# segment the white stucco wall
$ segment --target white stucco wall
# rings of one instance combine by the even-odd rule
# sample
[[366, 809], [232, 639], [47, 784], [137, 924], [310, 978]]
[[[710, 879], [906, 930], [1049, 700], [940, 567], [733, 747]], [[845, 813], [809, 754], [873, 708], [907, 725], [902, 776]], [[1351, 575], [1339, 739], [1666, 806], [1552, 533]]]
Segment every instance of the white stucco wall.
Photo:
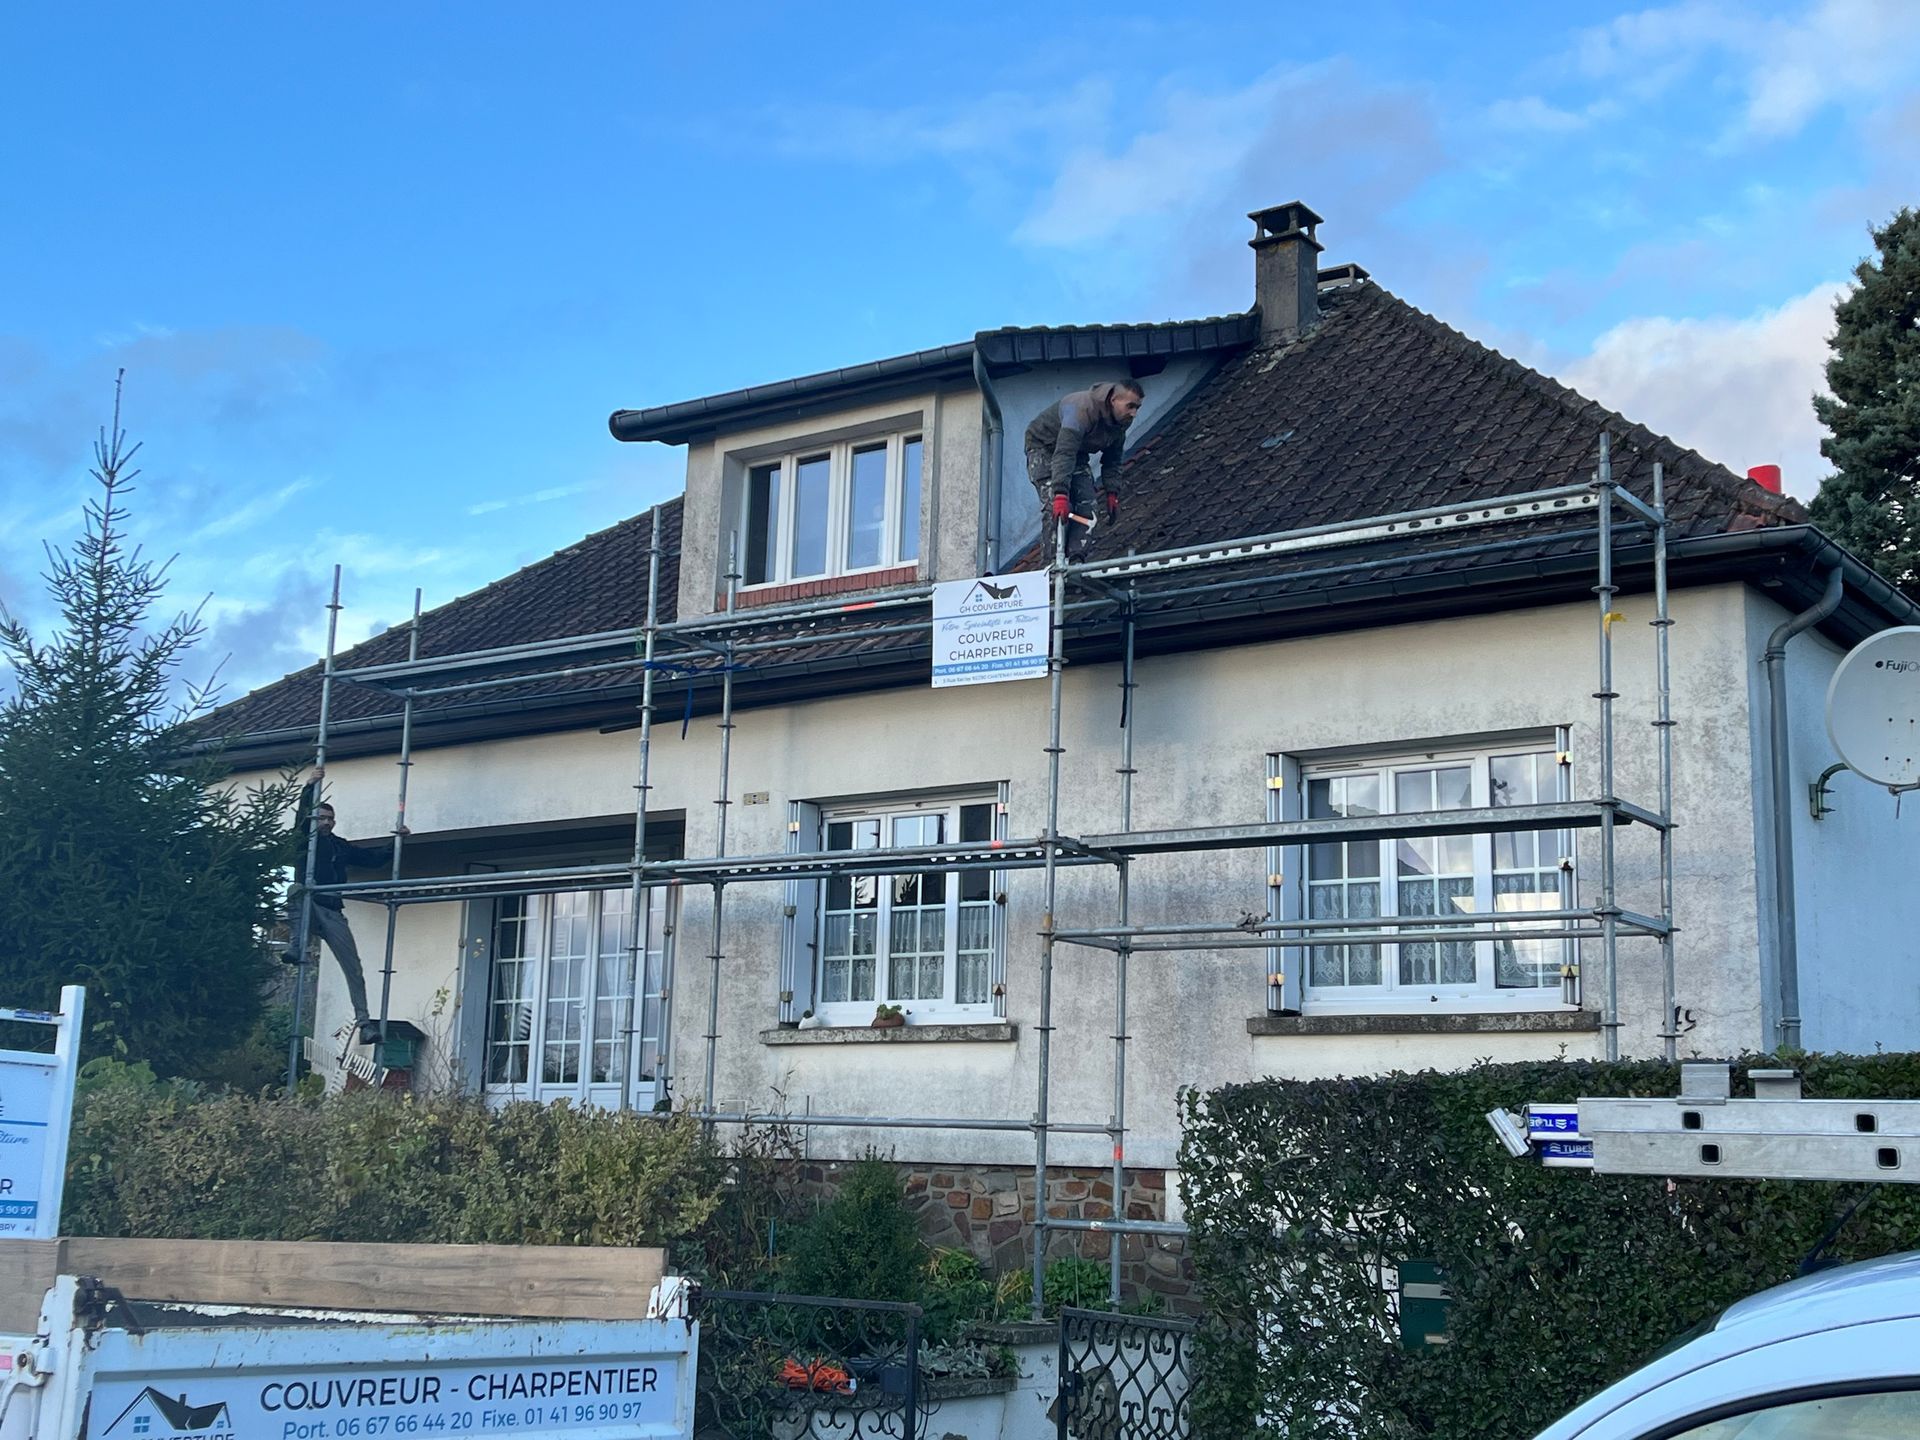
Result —
[[[1596, 793], [1593, 610], [1585, 604], [1148, 659], [1141, 662], [1136, 717], [1136, 828], [1261, 820], [1265, 755], [1572, 725], [1577, 795]], [[729, 889], [720, 988], [717, 1101], [766, 1108], [778, 1091], [795, 1111], [1029, 1117], [1035, 1105], [1039, 874], [1029, 870], [1008, 877], [1008, 1007], [1017, 1042], [777, 1046], [759, 1038], [775, 1021], [782, 886]], [[1745, 590], [1727, 585], [1674, 597], [1680, 1001], [1695, 1020], [1682, 1052], [1719, 1055], [1753, 1047], [1761, 1030]], [[732, 799], [765, 790], [770, 804], [732, 806], [729, 851], [739, 855], [783, 850], [787, 802], [1011, 782], [1010, 833], [1030, 837], [1045, 824], [1046, 683], [1037, 681], [937, 692], [922, 687], [741, 713], [732, 751]], [[1133, 1160], [1161, 1166], [1174, 1158], [1177, 1088], [1271, 1075], [1332, 1075], [1600, 1050], [1594, 1034], [1250, 1036], [1246, 1021], [1265, 1012], [1263, 952], [1138, 956], [1130, 975], [1128, 1108]], [[417, 753], [408, 812], [416, 834], [607, 815], [634, 782], [634, 736], [577, 732]], [[1099, 952], [1062, 947], [1055, 972], [1053, 1119], [1103, 1123], [1112, 1109], [1113, 959]], [[1118, 829], [1116, 667], [1096, 665], [1067, 672], [1062, 827], [1069, 833]], [[1229, 920], [1264, 907], [1264, 851], [1146, 858], [1135, 867], [1136, 920]], [[1654, 699], [1648, 601], [1625, 596], [1617, 657], [1619, 794], [1652, 805], [1655, 796]], [[444, 1035], [457, 998], [441, 998], [461, 950], [460, 906], [405, 911], [394, 1012]], [[664, 725], [654, 741], [655, 812], [685, 812], [688, 855], [711, 853], [718, 749], [714, 718], [699, 717], [686, 741]], [[704, 1079], [710, 892], [690, 888], [681, 896], [673, 1046], [677, 1098], [695, 1099]], [[815, 1130], [814, 1154], [848, 1153], [877, 1142], [906, 1159], [1030, 1161], [1025, 1135]], [[1624, 1050], [1658, 1054], [1658, 947], [1635, 940], [1620, 945]], [[390, 812], [390, 757], [329, 766], [342, 821]], [[1110, 870], [1064, 870], [1058, 911], [1061, 926], [1110, 920], [1114, 883]], [[1653, 836], [1628, 829], [1620, 838], [1621, 903], [1634, 910], [1658, 910]], [[1098, 1137], [1058, 1137], [1055, 1160], [1090, 1165], [1106, 1158]], [[1596, 947], [1587, 947], [1587, 1006], [1599, 1005], [1604, 979]], [[1595, 863], [1591, 834], [1580, 839], [1583, 900], [1592, 904]], [[375, 970], [381, 912], [356, 922]], [[322, 993], [332, 1025], [344, 1018], [332, 986]]]
[[[1844, 770], [1830, 781], [1832, 813], [1815, 822], [1808, 802], [1808, 785], [1837, 758], [1824, 724], [1827, 689], [1844, 652], [1815, 631], [1792, 639], [1787, 651], [1791, 772], [1789, 811], [1792, 818], [1803, 1047], [1809, 1050], [1855, 1052], [1920, 1049], [1920, 888], [1914, 884], [1915, 859], [1920, 858], [1920, 802], [1897, 807], [1893, 797]], [[1767, 637], [1790, 613], [1760, 592], [1749, 592], [1750, 675], [1759, 744], [1767, 742], [1767, 689], [1761, 663]], [[1761, 894], [1768, 908], [1772, 903], [1772, 807], [1762, 748], [1755, 774], [1760, 818]], [[1767, 924], [1767, 1045], [1777, 1044], [1778, 1005], [1769, 913]]]

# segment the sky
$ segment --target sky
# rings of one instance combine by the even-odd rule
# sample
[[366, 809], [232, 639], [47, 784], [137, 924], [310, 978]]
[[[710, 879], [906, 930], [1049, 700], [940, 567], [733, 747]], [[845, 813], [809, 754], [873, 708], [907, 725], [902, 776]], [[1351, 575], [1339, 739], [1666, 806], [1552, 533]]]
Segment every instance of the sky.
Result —
[[1251, 209], [1301, 198], [1323, 215], [1324, 264], [1358, 262], [1403, 299], [1731, 467], [1781, 463], [1790, 493], [1810, 497], [1826, 469], [1808, 396], [1820, 385], [1833, 302], [1871, 246], [1868, 228], [1920, 199], [1920, 0], [1686, 0], [1655, 6], [1379, 3], [1162, 6], [667, 5], [455, 3], [95, 4], [0, 7], [0, 604], [44, 627], [43, 546], [77, 536], [90, 447], [125, 369], [124, 425], [142, 445], [133, 532], [154, 559], [172, 556], [170, 606], [205, 606], [199, 673], [218, 661], [229, 698], [318, 657], [333, 565], [343, 567], [343, 644], [458, 597], [679, 491], [684, 451], [612, 441], [607, 415], [958, 341], [1001, 325], [1137, 322], [1240, 312], [1252, 304]]

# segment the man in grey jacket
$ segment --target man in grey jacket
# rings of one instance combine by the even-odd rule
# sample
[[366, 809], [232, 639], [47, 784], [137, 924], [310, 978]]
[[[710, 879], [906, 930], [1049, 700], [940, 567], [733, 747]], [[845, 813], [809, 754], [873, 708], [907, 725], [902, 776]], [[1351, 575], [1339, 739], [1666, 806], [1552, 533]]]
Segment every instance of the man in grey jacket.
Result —
[[1118, 473], [1127, 430], [1143, 404], [1143, 389], [1137, 381], [1129, 379], [1096, 384], [1088, 389], [1067, 394], [1036, 416], [1025, 431], [1025, 447], [1030, 479], [1042, 504], [1043, 532], [1049, 557], [1054, 553], [1054, 525], [1067, 524], [1067, 558], [1078, 559], [1087, 545], [1088, 527], [1069, 520], [1069, 515], [1098, 519], [1091, 457], [1098, 452], [1101, 458], [1098, 504], [1109, 521], [1118, 514]]

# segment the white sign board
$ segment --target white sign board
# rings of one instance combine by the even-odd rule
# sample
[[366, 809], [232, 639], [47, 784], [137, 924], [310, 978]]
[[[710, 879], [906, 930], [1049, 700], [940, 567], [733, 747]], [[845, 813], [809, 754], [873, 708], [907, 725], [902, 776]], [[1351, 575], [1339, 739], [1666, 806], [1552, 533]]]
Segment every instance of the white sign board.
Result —
[[60, 1014], [0, 1007], [0, 1019], [54, 1028], [55, 1046], [53, 1053], [0, 1050], [0, 1238], [50, 1239], [58, 1236], [84, 1000], [84, 988], [73, 986], [62, 989]]
[[366, 1321], [349, 1324], [264, 1325], [233, 1321], [173, 1325], [139, 1335], [108, 1328], [86, 1344], [87, 1434], [103, 1440], [456, 1440], [462, 1437], [567, 1437], [571, 1440], [682, 1440], [691, 1434], [698, 1330], [684, 1320], [610, 1321]]
[[1046, 572], [1030, 572], [937, 583], [934, 588], [932, 684], [934, 688], [1040, 678], [1048, 674], [1050, 610], [1049, 577]]

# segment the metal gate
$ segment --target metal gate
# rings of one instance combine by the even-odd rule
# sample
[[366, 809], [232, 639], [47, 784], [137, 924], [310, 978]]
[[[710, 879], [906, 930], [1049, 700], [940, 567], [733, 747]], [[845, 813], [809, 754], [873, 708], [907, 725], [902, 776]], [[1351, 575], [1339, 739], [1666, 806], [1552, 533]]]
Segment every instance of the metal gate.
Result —
[[1191, 1353], [1196, 1321], [1145, 1317], [1063, 1307], [1059, 1321], [1058, 1394], [1052, 1412], [1059, 1440], [1185, 1440], [1190, 1432]]
[[700, 1324], [695, 1434], [698, 1440], [788, 1440], [792, 1437], [830, 1437], [834, 1440], [864, 1440], [868, 1437], [915, 1440], [925, 1435], [931, 1408], [923, 1397], [919, 1366], [922, 1311], [918, 1305], [755, 1292], [701, 1290], [693, 1307]]

